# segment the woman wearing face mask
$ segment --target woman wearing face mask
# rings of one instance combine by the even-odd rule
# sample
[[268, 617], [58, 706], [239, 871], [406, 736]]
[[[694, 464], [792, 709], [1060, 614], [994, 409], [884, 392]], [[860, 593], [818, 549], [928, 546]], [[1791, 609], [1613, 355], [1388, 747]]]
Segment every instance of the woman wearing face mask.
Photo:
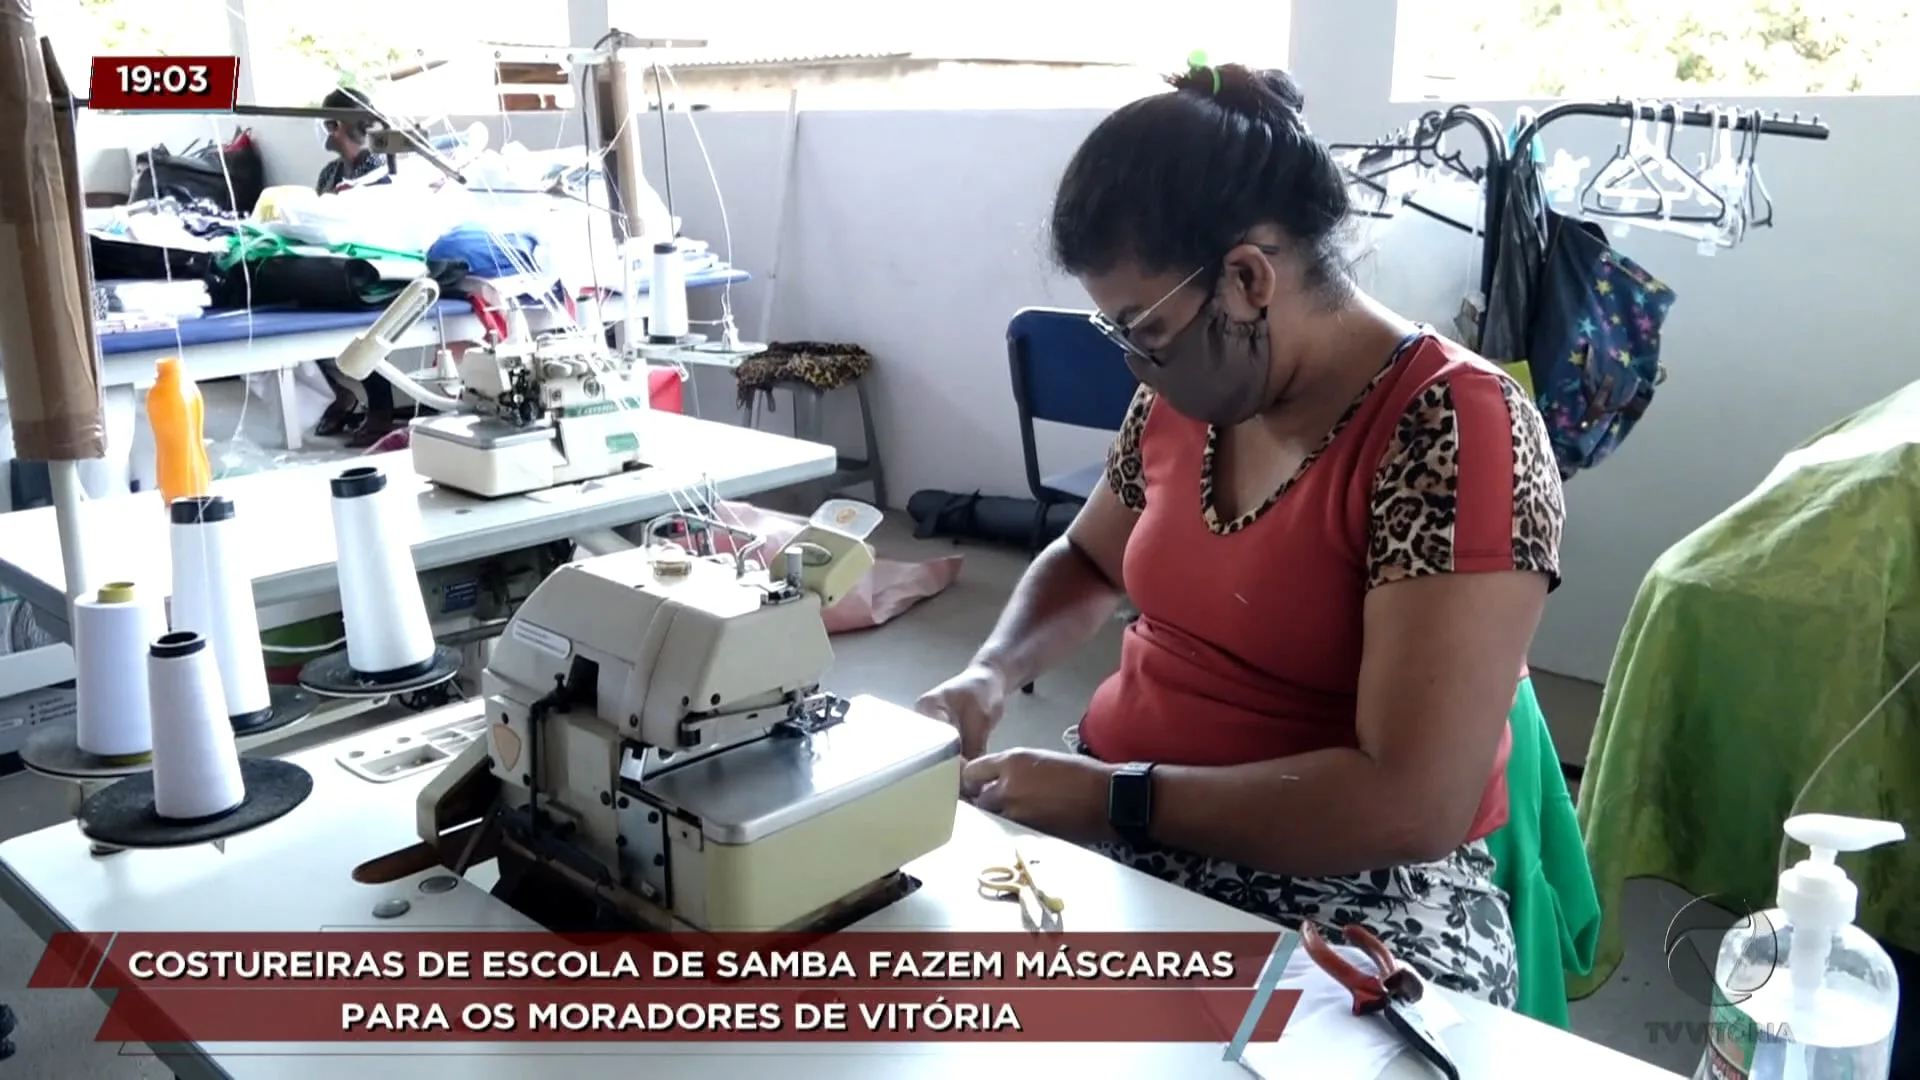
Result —
[[[1053, 204], [1052, 243], [1058, 263], [1082, 282], [1142, 386], [1110, 454], [1107, 477], [1064, 536], [1036, 559], [970, 667], [921, 699], [921, 709], [961, 728], [966, 795], [987, 810], [1096, 849], [1144, 871], [1283, 924], [1362, 922], [1433, 982], [1511, 1007], [1516, 983], [1512, 927], [1483, 838], [1505, 822], [1508, 724], [1530, 640], [1556, 575], [1563, 501], [1543, 422], [1522, 390], [1489, 362], [1384, 308], [1353, 285], [1335, 247], [1349, 205], [1340, 169], [1303, 126], [1300, 94], [1284, 73], [1200, 68], [1173, 79], [1173, 90], [1126, 106], [1101, 123], [1072, 157]], [[1065, 752], [1029, 748], [983, 753], [1009, 694], [1076, 650], [1112, 619], [1124, 594], [1140, 613], [1124, 634], [1120, 667], [1095, 693]]]

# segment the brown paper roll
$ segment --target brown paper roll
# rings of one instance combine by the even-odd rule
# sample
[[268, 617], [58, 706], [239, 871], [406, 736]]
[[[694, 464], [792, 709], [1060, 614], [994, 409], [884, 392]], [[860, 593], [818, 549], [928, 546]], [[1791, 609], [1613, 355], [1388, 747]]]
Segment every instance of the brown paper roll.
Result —
[[0, 120], [0, 145], [16, 149], [0, 155], [0, 373], [4, 376], [17, 456], [31, 461], [77, 461], [103, 457], [105, 449], [99, 366], [96, 361], [90, 293], [79, 207], [77, 163], [70, 129], [64, 146], [53, 106], [46, 62], [27, 0], [0, 0]]

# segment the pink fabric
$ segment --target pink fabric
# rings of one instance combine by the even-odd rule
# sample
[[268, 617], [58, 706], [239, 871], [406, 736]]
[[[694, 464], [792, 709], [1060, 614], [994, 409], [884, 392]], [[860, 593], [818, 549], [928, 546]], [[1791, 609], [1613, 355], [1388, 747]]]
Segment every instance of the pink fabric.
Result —
[[[824, 612], [824, 622], [830, 635], [875, 627], [895, 619], [921, 601], [941, 593], [956, 581], [964, 558], [957, 554], [921, 562], [903, 562], [878, 558], [870, 571], [840, 601]], [[764, 539], [757, 552], [776, 552], [788, 545], [806, 524], [806, 519], [765, 510], [746, 503], [721, 502], [717, 515], [722, 521], [756, 533]]]
[[410, 445], [410, 428], [403, 426], [383, 436], [362, 453], [369, 455], [385, 453], [408, 449]]

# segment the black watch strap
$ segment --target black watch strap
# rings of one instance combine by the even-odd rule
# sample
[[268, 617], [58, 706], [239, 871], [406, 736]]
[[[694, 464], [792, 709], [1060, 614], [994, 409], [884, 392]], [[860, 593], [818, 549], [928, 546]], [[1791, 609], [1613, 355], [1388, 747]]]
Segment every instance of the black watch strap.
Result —
[[1109, 788], [1108, 823], [1115, 832], [1131, 846], [1140, 846], [1148, 841], [1154, 817], [1153, 782], [1152, 775], [1155, 766], [1150, 763], [1131, 763], [1119, 767], [1111, 776]]

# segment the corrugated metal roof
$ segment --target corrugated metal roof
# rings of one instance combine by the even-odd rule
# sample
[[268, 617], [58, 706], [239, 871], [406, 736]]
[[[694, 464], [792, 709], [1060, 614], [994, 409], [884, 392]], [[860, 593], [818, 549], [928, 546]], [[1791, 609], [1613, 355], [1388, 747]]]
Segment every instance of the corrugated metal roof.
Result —
[[755, 67], [818, 64], [899, 61], [914, 58], [912, 50], [860, 51], [767, 51], [718, 48], [697, 49], [677, 49], [660, 52], [655, 58], [663, 65], [674, 68]]
[[1063, 22], [1057, 17], [1029, 16], [1026, 32], [1011, 35], [995, 24], [957, 25], [930, 32], [896, 17], [838, 20], [831, 27], [813, 19], [795, 23], [793, 15], [783, 12], [729, 20], [726, 26], [709, 26], [698, 36], [711, 43], [705, 48], [663, 50], [655, 56], [665, 66], [692, 68], [848, 64], [909, 60], [1085, 64], [1112, 65], [1142, 50], [1143, 36], [1136, 31], [1127, 34], [1105, 31], [1081, 18]]
[[1057, 64], [1093, 66], [1123, 66], [1126, 62], [1107, 57], [1072, 57], [1037, 51], [1027, 55], [1000, 55], [981, 51], [967, 52], [952, 50], [918, 50], [760, 54], [727, 50], [689, 50], [664, 52], [657, 57], [665, 67], [683, 69], [781, 67], [919, 61], [923, 62]]

